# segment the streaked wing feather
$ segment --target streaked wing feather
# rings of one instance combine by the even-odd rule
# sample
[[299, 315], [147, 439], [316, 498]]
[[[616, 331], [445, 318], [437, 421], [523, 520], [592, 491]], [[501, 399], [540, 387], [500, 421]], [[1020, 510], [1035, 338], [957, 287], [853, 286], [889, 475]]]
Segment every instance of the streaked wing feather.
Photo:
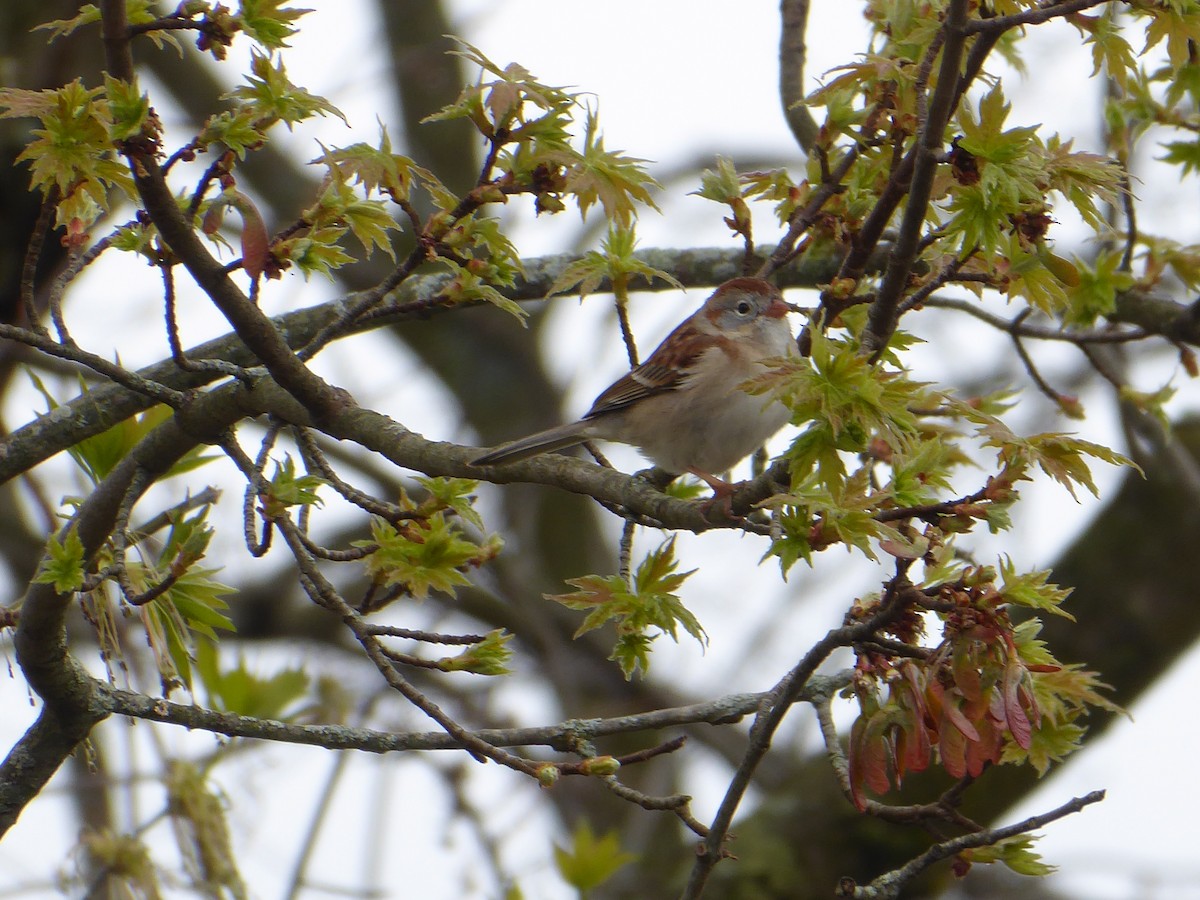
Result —
[[625, 408], [647, 397], [678, 389], [685, 381], [701, 355], [718, 343], [723, 343], [721, 339], [698, 331], [693, 316], [679, 325], [656, 349], [646, 361], [625, 375], [600, 394], [584, 419]]
[[586, 413], [585, 418], [625, 408], [647, 397], [677, 388], [683, 380], [683, 376], [678, 370], [648, 361], [625, 375], [599, 395], [590, 410]]

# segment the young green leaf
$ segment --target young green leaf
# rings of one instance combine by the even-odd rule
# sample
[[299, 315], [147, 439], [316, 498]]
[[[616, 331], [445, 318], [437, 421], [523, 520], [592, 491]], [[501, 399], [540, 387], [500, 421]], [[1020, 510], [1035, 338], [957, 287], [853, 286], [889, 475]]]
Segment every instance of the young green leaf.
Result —
[[618, 637], [612, 658], [619, 663], [626, 677], [630, 679], [636, 669], [647, 670], [650, 643], [655, 635], [647, 633], [651, 628], [678, 641], [678, 627], [682, 628], [703, 646], [707, 641], [707, 636], [699, 622], [675, 593], [695, 570], [677, 573], [678, 562], [674, 556], [674, 536], [643, 558], [629, 584], [618, 575], [607, 576], [591, 575], [566, 582], [579, 589], [571, 593], [545, 596], [570, 608], [588, 613], [576, 631], [576, 637], [600, 627], [610, 620], [615, 621]]
[[317, 494], [317, 490], [326, 483], [324, 479], [312, 474], [298, 475], [292, 457], [286, 456], [282, 463], [276, 461], [274, 473], [268, 485], [268, 493], [263, 499], [265, 509], [268, 517], [280, 516], [286, 508], [293, 506], [320, 506], [322, 502]]
[[224, 96], [240, 101], [253, 115], [256, 127], [264, 128], [281, 121], [290, 129], [295, 124], [316, 115], [334, 115], [346, 122], [345, 116], [325, 98], [313, 94], [291, 82], [281, 59], [273, 62], [272, 57], [254, 49], [251, 62], [252, 75], [247, 76], [247, 84], [234, 89]]
[[437, 661], [438, 668], [443, 671], [463, 671], [481, 675], [494, 676], [506, 674], [511, 670], [507, 667], [512, 657], [512, 650], [507, 645], [514, 636], [501, 629], [495, 629], [488, 633], [483, 640], [471, 646], [456, 656], [445, 657]]
[[456, 588], [469, 583], [465, 572], [490, 560], [499, 552], [500, 542], [494, 535], [479, 544], [471, 540], [441, 511], [398, 527], [378, 517], [372, 520], [372, 540], [355, 542], [355, 546], [375, 548], [365, 559], [367, 570], [376, 583], [390, 586], [398, 585], [417, 600], [423, 599], [432, 591], [453, 596]]
[[313, 10], [307, 9], [290, 8], [282, 5], [283, 0], [240, 0], [238, 13], [234, 19], [247, 35], [264, 47], [273, 50], [287, 47], [285, 39], [296, 33], [297, 29], [290, 24]]
[[576, 827], [569, 848], [555, 844], [555, 862], [559, 873], [568, 884], [578, 890], [582, 897], [586, 892], [605, 884], [620, 868], [638, 859], [636, 855], [621, 850], [619, 832], [612, 831], [599, 838], [595, 835], [586, 819], [580, 818]]
[[78, 590], [84, 583], [84, 547], [76, 531], [73, 526], [66, 533], [64, 539], [60, 542], [57, 535], [51, 535], [48, 541], [45, 555], [41, 560], [38, 571], [33, 580], [37, 583], [52, 584], [57, 593], [64, 594]]

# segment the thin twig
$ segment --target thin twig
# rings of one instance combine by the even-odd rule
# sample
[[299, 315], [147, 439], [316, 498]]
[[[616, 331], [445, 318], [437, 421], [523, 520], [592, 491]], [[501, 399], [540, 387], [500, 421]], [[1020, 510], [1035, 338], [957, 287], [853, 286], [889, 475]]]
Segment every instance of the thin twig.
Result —
[[377, 636], [394, 637], [429, 643], [435, 643], [449, 645], [467, 645], [479, 643], [487, 639], [487, 635], [466, 634], [460, 635], [437, 633], [386, 625], [367, 623], [364, 627], [367, 632]]
[[419, 518], [414, 511], [405, 509], [395, 504], [384, 502], [352, 486], [340, 478], [321, 450], [312, 431], [302, 427], [294, 427], [292, 432], [303, 459], [310, 472], [314, 471], [346, 500], [373, 515], [377, 515], [391, 523]]
[[899, 869], [886, 873], [865, 886], [859, 886], [845, 878], [836, 893], [841, 897], [851, 897], [857, 900], [894, 900], [900, 896], [903, 888], [921, 873], [937, 862], [954, 856], [965, 850], [993, 845], [1006, 839], [1028, 833], [1083, 809], [1104, 799], [1106, 791], [1098, 790], [1072, 800], [1046, 813], [1033, 816], [1012, 825], [986, 830], [954, 838], [935, 845]]
[[131, 481], [118, 509], [112, 534], [114, 564], [105, 572], [115, 578], [126, 602], [132, 606], [144, 606], [161, 596], [173, 587], [179, 576], [171, 571], [159, 582], [140, 592], [131, 581], [126, 562], [129, 533], [129, 524], [133, 506], [149, 486], [149, 478], [145, 472], [139, 470]]
[[726, 855], [723, 845], [733, 821], [733, 817], [751, 783], [754, 774], [770, 746], [772, 737], [796, 700], [806, 693], [823, 693], [823, 685], [814, 686], [814, 672], [839, 647], [852, 645], [870, 637], [897, 615], [908, 583], [903, 574], [910, 563], [897, 560], [898, 571], [878, 609], [865, 620], [831, 630], [809, 650], [797, 664], [762, 700], [750, 730], [748, 745], [711, 823], [709, 834], [697, 850], [697, 856], [681, 900], [697, 900], [701, 895], [713, 868]]
[[41, 323], [36, 301], [36, 282], [37, 270], [46, 236], [51, 228], [51, 222], [55, 212], [59, 195], [57, 185], [52, 184], [42, 202], [38, 217], [31, 232], [23, 259], [20, 284], [20, 293], [28, 327], [45, 337], [49, 338], [49, 333]]
[[191, 372], [207, 372], [225, 376], [245, 378], [247, 370], [223, 360], [192, 360], [185, 353], [180, 339], [176, 311], [176, 295], [172, 264], [163, 261], [160, 268], [164, 291], [164, 309], [167, 336], [172, 358], [180, 369]]
[[973, 20], [965, 24], [964, 31], [968, 34], [999, 34], [1017, 27], [1040, 24], [1055, 18], [1065, 17], [1099, 5], [1113, 2], [1113, 0], [1044, 0], [1037, 8], [1014, 14]]
[[[269, 551], [274, 530], [270, 521], [264, 520], [261, 540], [257, 535], [257, 499], [266, 493], [267, 485], [263, 472], [270, 449], [278, 430], [273, 424], [262, 442], [257, 460], [251, 461], [238, 444], [235, 435], [231, 432], [218, 444], [221, 448], [247, 476], [247, 485], [243, 499], [243, 534], [245, 545], [253, 557], [260, 558]], [[249, 469], [254, 475], [246, 474]]]
[[977, 303], [960, 298], [935, 296], [926, 298], [921, 303], [927, 308], [936, 308], [953, 310], [965, 313], [1009, 334], [1024, 338], [1066, 342], [1080, 345], [1091, 344], [1125, 343], [1144, 340], [1152, 334], [1140, 328], [1126, 331], [1102, 330], [1072, 331], [1059, 328], [1041, 327], [1027, 324], [1022, 317], [1019, 322], [982, 310]]
[[176, 408], [183, 405], [187, 396], [182, 392], [128, 370], [100, 356], [81, 349], [75, 345], [64, 345], [50, 337], [28, 329], [0, 323], [0, 338], [22, 343], [53, 357], [77, 363], [90, 369], [126, 389], [147, 398], [154, 403], [163, 403]]
[[614, 304], [618, 319], [619, 327], [626, 350], [627, 356], [631, 370], [636, 368], [639, 364], [639, 356], [628, 313], [629, 298], [628, 293], [628, 275], [622, 275], [614, 278], [612, 287], [614, 296]]
[[[1043, 377], [1032, 358], [1024, 347], [1021, 337], [1014, 331], [1010, 331], [1012, 342], [1019, 358], [1030, 377], [1041, 392], [1058, 406], [1065, 408], [1073, 405], [1074, 401], [1056, 390]], [[1015, 329], [1030, 314], [1031, 310], [1027, 309], [1015, 317], [1012, 324]]]

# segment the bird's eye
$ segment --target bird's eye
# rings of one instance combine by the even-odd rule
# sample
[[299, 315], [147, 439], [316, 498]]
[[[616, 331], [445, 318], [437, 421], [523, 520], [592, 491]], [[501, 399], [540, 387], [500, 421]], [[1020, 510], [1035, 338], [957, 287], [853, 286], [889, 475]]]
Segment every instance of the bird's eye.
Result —
[[739, 315], [749, 315], [753, 309], [753, 305], [749, 300], [743, 299], [736, 304], [735, 309]]

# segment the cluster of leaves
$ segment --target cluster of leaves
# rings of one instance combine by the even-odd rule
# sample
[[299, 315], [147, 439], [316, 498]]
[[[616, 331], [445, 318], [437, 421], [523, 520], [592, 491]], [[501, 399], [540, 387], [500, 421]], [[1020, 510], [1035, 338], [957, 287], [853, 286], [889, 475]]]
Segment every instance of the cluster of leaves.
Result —
[[109, 192], [116, 189], [128, 199], [134, 196], [133, 183], [127, 168], [116, 158], [111, 135], [114, 125], [104, 88], [87, 88], [78, 79], [56, 90], [34, 91], [11, 88], [0, 89], [0, 118], [33, 117], [41, 123], [34, 133], [34, 138], [17, 159], [31, 163], [31, 186], [47, 196], [57, 197], [56, 225], [65, 227], [71, 240], [79, 243], [87, 229], [109, 206]]
[[[223, 212], [231, 207], [241, 214], [242, 267], [252, 276], [276, 277], [292, 265], [305, 274], [328, 274], [359, 257], [344, 247], [346, 235], [353, 235], [367, 255], [376, 250], [393, 255], [390, 233], [400, 228], [393, 211], [399, 207], [418, 232], [420, 247], [415, 263], [432, 262], [451, 273], [443, 292], [448, 301], [486, 301], [521, 318], [522, 310], [499, 292], [521, 273], [521, 260], [496, 220], [483, 214], [483, 207], [522, 193], [533, 194], [538, 211], [558, 212], [570, 198], [583, 215], [598, 203], [612, 222], [629, 230], [639, 205], [654, 205], [649, 192], [655, 185], [640, 161], [606, 149], [594, 112], [588, 109], [578, 148], [571, 130], [581, 106], [577, 95], [542, 83], [517, 64], [501, 68], [468, 44], [462, 54], [496, 79], [482, 80], [430, 121], [468, 118], [492, 146], [487, 167], [474, 190], [462, 197], [447, 188], [430, 170], [393, 151], [386, 129], [374, 145], [363, 142], [328, 150], [314, 162], [326, 168], [322, 189], [298, 221], [272, 238], [252, 200], [237, 188], [236, 163], [263, 146], [275, 124], [292, 127], [316, 115], [342, 115], [329, 101], [292, 82], [279, 53], [302, 11], [272, 0], [242, 1], [236, 13], [204, 2], [184, 2], [167, 23], [154, 17], [151, 4], [137, 0], [127, 5], [129, 22], [157, 39], [170, 41], [184, 26], [200, 32], [202, 45], [220, 57], [238, 32], [257, 41], [245, 83], [225, 95], [232, 108], [211, 115], [197, 134], [170, 158], [173, 164], [213, 149], [222, 154], [193, 197], [181, 196], [180, 204], [201, 219], [204, 232], [221, 244]], [[133, 83], [107, 78], [104, 88], [86, 89], [79, 81], [53, 91], [0, 90], [0, 117], [37, 116], [43, 127], [21, 158], [31, 163], [33, 187], [57, 199], [57, 216], [75, 241], [82, 244], [88, 228], [118, 201], [137, 202], [128, 168], [116, 157], [133, 141], [160, 151], [163, 135], [146, 95]], [[157, 246], [155, 225], [141, 220], [120, 233], [113, 247], [145, 254], [156, 264], [171, 256]], [[76, 17], [46, 25], [56, 36], [99, 22], [99, 10], [89, 3]], [[215, 197], [203, 198], [214, 172], [222, 190]], [[428, 203], [436, 211], [424, 222], [415, 210]], [[417, 187], [425, 199], [415, 202]]]
[[[1006, 393], [965, 401], [911, 379], [895, 360], [895, 351], [908, 343], [902, 332], [892, 339], [891, 363], [870, 364], [852, 331], [841, 337], [814, 332], [811, 359], [786, 361], [753, 380], [748, 389], [779, 398], [793, 410], [793, 421], [804, 428], [785, 452], [792, 480], [790, 491], [773, 496], [766, 504], [777, 511], [780, 532], [768, 553], [778, 557], [785, 574], [797, 560], [811, 561], [812, 553], [839, 542], [874, 557], [873, 542], [898, 559], [919, 559], [940, 536], [968, 531], [982, 521], [994, 532], [1009, 526], [1007, 511], [1018, 495], [1013, 488], [1037, 466], [1071, 491], [1080, 484], [1095, 494], [1088, 459], [1126, 465], [1127, 459], [1105, 447], [1058, 432], [1019, 438], [998, 417], [1007, 407]], [[972, 460], [970, 438], [977, 447], [997, 450], [997, 471], [979, 492], [958, 498], [951, 491], [955, 468]], [[937, 525], [935, 536], [919, 535], [903, 522], [920, 517]]]
[[[216, 642], [218, 631], [234, 631], [234, 625], [225, 613], [229, 605], [224, 598], [234, 590], [215, 579], [218, 569], [199, 566], [213, 532], [206, 519], [210, 507], [206, 503], [192, 516], [173, 511], [168, 517], [170, 527], [166, 541], [156, 553], [150, 551], [148, 535], [131, 534], [141, 555], [140, 561], [117, 560], [111, 541], [87, 561], [83, 544], [72, 528], [62, 538], [51, 536], [35, 582], [52, 584], [58, 593], [83, 592], [83, 610], [97, 631], [103, 659], [109, 666], [124, 659], [116, 619], [117, 614], [140, 618], [166, 694], [179, 684], [192, 691], [192, 661], [196, 635]], [[99, 576], [91, 579], [85, 574], [92, 568], [99, 569]]]
[[455, 587], [469, 584], [465, 571], [483, 565], [496, 556], [504, 542], [496, 533], [479, 538], [468, 534], [468, 530], [483, 533], [483, 521], [473, 506], [478, 482], [456, 478], [421, 478], [417, 481], [426, 489], [426, 496], [419, 501], [402, 491], [398, 505], [403, 517], [394, 523], [376, 515], [372, 521], [372, 539], [354, 544], [371, 550], [365, 561], [367, 571], [375, 583], [388, 587], [400, 587], [404, 594], [421, 601], [432, 591], [453, 596]]
[[[376, 249], [393, 256], [390, 233], [400, 228], [393, 211], [398, 206], [416, 230], [422, 250], [415, 262], [436, 264], [452, 276], [441, 290], [447, 302], [485, 301], [523, 318], [522, 309], [500, 293], [522, 273], [520, 258], [496, 219], [483, 214], [487, 204], [506, 203], [511, 195], [533, 194], [538, 212], [560, 212], [569, 197], [583, 214], [598, 202], [610, 219], [628, 229], [640, 204], [653, 205], [649, 191], [655, 185], [638, 160], [605, 149], [595, 116], [589, 109], [578, 149], [571, 128], [580, 105], [576, 95], [538, 82], [528, 71], [515, 64], [502, 68], [467, 44], [463, 55], [497, 78], [466, 89], [457, 102], [428, 118], [432, 122], [467, 118], [491, 144], [489, 162], [476, 187], [463, 197], [448, 189], [433, 172], [394, 150], [385, 128], [375, 144], [360, 142], [330, 149], [313, 162], [326, 168], [320, 194], [295, 225], [270, 240], [250, 200], [235, 190], [232, 172], [224, 174], [222, 194], [199, 206], [216, 241], [218, 220], [212, 211], [231, 205], [243, 214], [243, 265], [251, 275], [264, 273], [273, 278], [292, 265], [305, 274], [328, 274], [358, 258], [343, 247], [344, 238], [351, 233], [368, 255]], [[314, 115], [341, 114], [327, 101], [290, 82], [281, 59], [255, 52], [248, 83], [227, 95], [236, 109], [212, 116], [191, 145], [195, 151], [218, 145], [240, 159], [265, 143], [269, 127], [281, 121], [289, 127]], [[423, 222], [416, 209], [429, 204], [435, 211]]]
[[644, 558], [629, 580], [620, 575], [603, 576], [591, 575], [567, 581], [578, 590], [570, 593], [546, 596], [570, 608], [588, 613], [576, 631], [576, 638], [611, 621], [615, 623], [617, 637], [611, 657], [629, 679], [639, 668], [644, 672], [648, 667], [651, 646], [658, 634], [665, 634], [677, 641], [680, 626], [703, 646], [708, 638], [696, 617], [684, 605], [677, 592], [694, 570], [680, 573], [675, 555], [675, 540], [672, 536]]
[[[1090, 261], [1061, 259], [1050, 250], [1049, 229], [1062, 199], [1101, 237], [1112, 238], [1102, 205], [1117, 203], [1128, 187], [1123, 173], [1135, 140], [1155, 124], [1182, 131], [1187, 140], [1165, 142], [1166, 160], [1180, 164], [1185, 174], [1197, 156], [1193, 43], [1200, 32], [1200, 6], [1190, 0], [1162, 3], [1131, 3], [1093, 16], [1077, 14], [1066, 18], [1092, 48], [1095, 75], [1102, 70], [1116, 87], [1105, 100], [1113, 159], [1073, 150], [1070, 142], [1032, 127], [1005, 127], [1010, 110], [999, 83], [975, 104], [962, 103], [946, 128], [945, 142], [952, 145], [950, 176], [941, 178], [927, 210], [927, 223], [936, 235], [922, 255], [935, 273], [944, 259], [970, 257], [962, 271], [972, 273], [1006, 295], [1076, 325], [1111, 311], [1116, 293], [1134, 284], [1127, 272], [1117, 270], [1109, 253]], [[916, 4], [894, 0], [871, 0], [868, 16], [877, 23], [877, 38], [871, 52], [811, 96], [809, 102], [828, 111], [820, 141], [833, 160], [840, 156], [839, 139], [848, 138], [863, 153], [847, 191], [826, 208], [843, 228], [853, 231], [862, 214], [872, 209], [874, 190], [886, 177], [894, 146], [912, 140], [922, 84], [918, 68], [940, 23], [934, 14], [946, 3]], [[1144, 269], [1139, 284], [1151, 288], [1168, 270], [1191, 288], [1198, 285], [1197, 250], [1151, 234], [1130, 235], [1143, 251]], [[1036, 3], [1009, 2], [990, 5], [997, 16], [1033, 8]], [[1017, 43], [1001, 45], [1011, 64], [1021, 66]], [[1148, 71], [1140, 62], [1157, 56], [1163, 63]], [[1140, 30], [1143, 45], [1135, 52], [1129, 39]]]
[[533, 185], [538, 211], [557, 212], [564, 209], [563, 195], [573, 195], [582, 217], [598, 201], [608, 220], [627, 226], [636, 216], [638, 204], [654, 205], [648, 189], [658, 185], [643, 169], [642, 161], [605, 149], [596, 114], [587, 109], [581, 149], [573, 146], [571, 130], [580, 105], [578, 95], [538, 82], [528, 70], [515, 63], [502, 68], [467, 43], [461, 55], [495, 78], [465, 89], [456, 103], [429, 118], [433, 121], [467, 118], [496, 149], [503, 147], [496, 162], [501, 175], [494, 187], [509, 192], [514, 185]]
[[[947, 545], [931, 558], [925, 583], [903, 594], [900, 602], [907, 604], [883, 633], [911, 644], [923, 634], [928, 613], [941, 623], [941, 641], [926, 653], [899, 659], [877, 647], [859, 647], [853, 687], [861, 709], [850, 736], [850, 776], [855, 802], [864, 809], [866, 788], [882, 795], [909, 774], [924, 771], [936, 757], [944, 771], [957, 778], [979, 776], [987, 766], [1003, 763], [1031, 764], [1039, 774], [1078, 747], [1085, 731], [1077, 720], [1090, 708], [1116, 709], [1100, 692], [1104, 687], [1095, 673], [1057, 661], [1037, 636], [1042, 626], [1035, 616], [1015, 624], [1011, 611], [1021, 609], [1068, 615], [1060, 607], [1070, 592], [1048, 582], [1046, 572], [1018, 573], [1007, 559], [998, 570], [985, 566], [946, 566], [952, 549]], [[869, 597], [855, 605], [855, 617], [873, 615], [885, 598]], [[955, 569], [959, 571], [951, 580], [938, 581]]]
[[[140, 137], [157, 145], [159, 130], [147, 98], [134, 84], [106, 76], [104, 87], [86, 88], [78, 79], [58, 89], [38, 91], [9, 88], [0, 89], [0, 118], [33, 117], [42, 125], [18, 159], [31, 163], [31, 187], [57, 199], [56, 224], [67, 227], [68, 238], [79, 245], [89, 227], [113, 206], [115, 196], [129, 203], [136, 199], [128, 169], [115, 157], [123, 143]], [[328, 104], [287, 83], [281, 63], [274, 69], [263, 54], [256, 54], [250, 86], [236, 90], [232, 96], [247, 99], [242, 111], [214, 116], [193, 146], [197, 150], [217, 141], [237, 153], [262, 142], [264, 129], [278, 119], [291, 123], [318, 112], [334, 111]], [[280, 7], [279, 0], [243, 0], [236, 15], [220, 4], [188, 0], [174, 13], [179, 19], [192, 21], [211, 50], [222, 50], [240, 30], [268, 50], [286, 46], [284, 39], [296, 30], [289, 25], [305, 11]], [[129, 23], [142, 27], [155, 42], [178, 44], [173, 30], [151, 27], [160, 20], [149, 0], [131, 0], [126, 4]], [[39, 26], [58, 38], [100, 21], [99, 7], [86, 3], [72, 19], [55, 21]]]
[[[1014, 566], [963, 568], [953, 540], [982, 522], [995, 532], [1009, 527], [1008, 510], [1018, 497], [1016, 487], [1039, 469], [1073, 493], [1077, 485], [1096, 493], [1088, 462], [1129, 463], [1112, 450], [1059, 432], [1018, 437], [1000, 419], [1008, 400], [1003, 394], [966, 402], [910, 379], [896, 357], [909, 341], [897, 333], [884, 360], [872, 366], [859, 347], [860, 318], [852, 311], [844, 316], [845, 334], [815, 332], [809, 363], [786, 362], [755, 380], [750, 389], [784, 399], [803, 429], [786, 452], [792, 489], [769, 500], [779, 527], [768, 554], [778, 557], [785, 573], [795, 562], [837, 543], [874, 558], [878, 549], [905, 567], [920, 560], [926, 568], [926, 581], [915, 590], [859, 601], [852, 613], [854, 620], [875, 615], [884, 602], [901, 605], [881, 634], [914, 648], [911, 656], [875, 646], [860, 648], [854, 687], [861, 709], [850, 736], [850, 771], [854, 800], [863, 807], [866, 788], [882, 794], [909, 773], [923, 771], [935, 760], [952, 776], [979, 775], [988, 764], [1026, 761], [1040, 771], [1078, 747], [1084, 731], [1076, 720], [1090, 707], [1108, 707], [1095, 674], [1058, 663], [1037, 638], [1037, 619], [1015, 623], [1008, 611], [1015, 606], [1056, 613], [1068, 593], [1046, 582], [1046, 572], [1018, 573]], [[955, 469], [987, 450], [995, 450], [995, 471], [975, 493], [957, 497], [952, 491]], [[940, 643], [922, 651], [926, 613], [942, 621]], [[1019, 866], [1029, 861], [1014, 849], [1010, 861]]]
[[[571, 198], [583, 216], [597, 202], [620, 227], [630, 228], [639, 204], [654, 206], [648, 190], [655, 185], [638, 160], [605, 149], [596, 117], [589, 109], [578, 149], [571, 128], [580, 103], [576, 95], [540, 82], [518, 64], [501, 68], [472, 46], [464, 45], [463, 55], [496, 78], [465, 89], [457, 102], [428, 118], [431, 122], [468, 119], [491, 145], [489, 162], [476, 187], [464, 197], [448, 189], [432, 171], [393, 151], [385, 128], [376, 144], [361, 142], [328, 150], [317, 162], [325, 166], [324, 187], [316, 202], [303, 213], [299, 224], [272, 242], [261, 269], [272, 275], [292, 264], [306, 274], [331, 272], [354, 259], [340, 246], [349, 231], [368, 252], [378, 248], [392, 255], [388, 232], [399, 227], [391, 210], [397, 205], [418, 231], [418, 238], [433, 263], [451, 274], [441, 291], [448, 302], [485, 301], [522, 318], [522, 310], [499, 291], [514, 284], [522, 269], [518, 254], [495, 218], [485, 215], [484, 208], [519, 194], [533, 194], [538, 212], [559, 212]], [[283, 120], [289, 125], [314, 113], [337, 112], [327, 102], [289, 84], [282, 66], [258, 55], [250, 84], [230, 94], [244, 105], [238, 112], [213, 119], [199, 138], [202, 144], [219, 141], [241, 154], [259, 142], [264, 125]], [[435, 211], [423, 222], [417, 213], [416, 189]], [[246, 139], [230, 143], [231, 132], [244, 134]]]
[[682, 288], [680, 282], [669, 273], [650, 265], [635, 255], [637, 244], [634, 228], [615, 225], [610, 226], [599, 250], [587, 251], [578, 259], [567, 265], [551, 286], [550, 295], [574, 291], [581, 300], [601, 287], [604, 282], [608, 283], [620, 302], [634, 278], [642, 278], [648, 285], [657, 278], [675, 287]]
[[[125, 16], [131, 25], [137, 27], [160, 47], [168, 45], [181, 50], [176, 31], [186, 27], [198, 32], [197, 46], [203, 51], [211, 52], [217, 60], [225, 59], [225, 50], [238, 32], [244, 33], [261, 46], [274, 49], [287, 47], [286, 39], [297, 31], [291, 24], [310, 11], [283, 6], [281, 0], [239, 0], [236, 13], [220, 3], [213, 4], [203, 0], [183, 0], [166, 20], [160, 16], [153, 0], [125, 0]], [[69, 35], [82, 26], [95, 25], [101, 21], [101, 10], [94, 4], [83, 4], [75, 17], [52, 21], [37, 27], [51, 33], [51, 38]]]
[[[864, 809], [868, 790], [881, 794], [935, 762], [954, 777], [977, 776], [989, 765], [1027, 763], [1040, 773], [1079, 746], [1088, 708], [1111, 708], [1096, 674], [1058, 661], [1038, 638], [1040, 624], [1027, 610], [1058, 613], [1067, 593], [1046, 582], [1046, 572], [1020, 573], [1007, 559], [998, 567], [964, 567], [955, 556], [954, 537], [984, 523], [993, 531], [1007, 528], [1018, 485], [1040, 470], [1073, 493], [1078, 485], [1095, 494], [1089, 462], [1128, 463], [1110, 449], [1063, 434], [1015, 435], [1004, 422], [1007, 394], [964, 400], [910, 378], [901, 361], [912, 340], [897, 331], [877, 359], [862, 351], [866, 307], [874, 299], [875, 281], [856, 272], [825, 287], [822, 307], [835, 315], [809, 327], [809, 359], [786, 361], [754, 381], [749, 389], [785, 401], [802, 431], [786, 452], [791, 488], [765, 503], [773, 512], [772, 554], [784, 570], [837, 543], [874, 558], [879, 551], [896, 558], [902, 571], [920, 560], [926, 581], [910, 590], [860, 601], [851, 618], [867, 619], [889, 610], [879, 643], [860, 645], [853, 689], [861, 709], [849, 739], [852, 798]], [[1068, 141], [1009, 123], [1010, 108], [998, 83], [972, 104], [959, 104], [942, 140], [953, 148], [933, 187], [907, 293], [956, 282], [979, 296], [986, 287], [1072, 327], [1088, 327], [1115, 309], [1117, 293], [1138, 284], [1122, 251], [1104, 251], [1090, 261], [1061, 259], [1052, 249], [1048, 231], [1062, 202], [1102, 237], [1112, 237], [1105, 211], [1120, 204], [1126, 187], [1121, 162], [1074, 150]], [[880, 25], [876, 47], [808, 100], [828, 113], [804, 182], [781, 171], [740, 174], [724, 159], [703, 176], [698, 194], [730, 209], [726, 224], [751, 247], [752, 202], [772, 203], [780, 224], [789, 227], [835, 168], [846, 174], [810, 223], [800, 253], [831, 246], [845, 255], [879, 204], [882, 189], [918, 135], [920, 96], [931, 87], [926, 60], [941, 24], [934, 12], [947, 4], [870, 3]], [[1031, 875], [1046, 872], [1023, 837], [960, 856], [958, 865], [1000, 861]], [[1150, 14], [1148, 45], [1200, 24], [1200, 11], [1160, 3]], [[956, 469], [994, 450], [994, 468], [981, 489], [955, 494]], [[1144, 285], [1153, 284], [1170, 265], [1148, 237]], [[930, 621], [942, 623], [938, 642], [921, 646]], [[994, 4], [998, 16], [1032, 4]], [[1174, 78], [1182, 61], [1171, 59]]]

